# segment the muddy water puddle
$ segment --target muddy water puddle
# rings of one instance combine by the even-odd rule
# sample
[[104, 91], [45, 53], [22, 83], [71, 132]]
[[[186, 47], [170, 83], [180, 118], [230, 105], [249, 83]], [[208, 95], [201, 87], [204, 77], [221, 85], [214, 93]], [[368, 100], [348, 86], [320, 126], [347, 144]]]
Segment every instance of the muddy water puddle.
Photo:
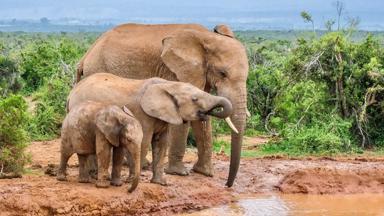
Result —
[[202, 211], [184, 215], [193, 216], [230, 216], [234, 215], [255, 216], [264, 216], [271, 215], [275, 216], [284, 215], [290, 215], [299, 216], [303, 215], [308, 216], [329, 215], [333, 216], [356, 215], [362, 216], [365, 215], [384, 215], [384, 194], [364, 194], [342, 195], [306, 195], [298, 194], [282, 195], [263, 195], [248, 197], [241, 197], [238, 201], [227, 206], [223, 206], [207, 209]]

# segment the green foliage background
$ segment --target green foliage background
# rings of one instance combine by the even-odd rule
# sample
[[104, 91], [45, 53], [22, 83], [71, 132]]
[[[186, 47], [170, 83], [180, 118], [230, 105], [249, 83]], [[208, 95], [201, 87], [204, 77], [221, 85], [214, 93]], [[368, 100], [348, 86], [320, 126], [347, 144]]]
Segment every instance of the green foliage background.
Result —
[[0, 101], [0, 177], [6, 173], [11, 172], [18, 173], [22, 172], [24, 164], [28, 161], [28, 157], [23, 151], [27, 144], [28, 138], [28, 134], [26, 130], [28, 120], [27, 109], [27, 105], [24, 99], [21, 96], [11, 95], [6, 98]]
[[29, 140], [46, 140], [58, 137], [60, 132], [61, 123], [65, 115], [66, 98], [74, 83], [74, 73], [77, 62], [96, 38], [98, 33], [83, 33], [79, 34], [55, 33], [46, 34], [40, 33], [0, 33], [0, 177], [3, 172], [11, 172], [18, 173], [22, 171], [24, 164], [29, 160], [24, 150]]
[[293, 155], [313, 154], [330, 155], [345, 152], [360, 152], [363, 148], [377, 149], [383, 147], [383, 88], [384, 74], [383, 65], [384, 57], [382, 37], [378, 37], [368, 33], [360, 39], [355, 39], [353, 28], [319, 35], [314, 34], [291, 41], [275, 40], [260, 41], [247, 38], [244, 42], [249, 50], [249, 57], [251, 68], [248, 81], [249, 109], [253, 115], [260, 117], [264, 125], [265, 132], [276, 137], [269, 144], [262, 147], [262, 151], [270, 153], [282, 152]]

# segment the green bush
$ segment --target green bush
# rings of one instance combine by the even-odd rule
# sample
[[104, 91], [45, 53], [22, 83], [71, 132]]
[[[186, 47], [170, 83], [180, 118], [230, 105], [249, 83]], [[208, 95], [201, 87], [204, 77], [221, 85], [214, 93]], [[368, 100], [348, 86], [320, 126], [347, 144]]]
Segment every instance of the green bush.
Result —
[[94, 41], [98, 33], [3, 33], [0, 33], [0, 98], [12, 93], [20, 93], [33, 99], [36, 105], [33, 110], [29, 109], [32, 113], [26, 122], [30, 137], [34, 140], [43, 140], [55, 138], [59, 135], [61, 124], [65, 114], [66, 98], [74, 80], [76, 64], [89, 47]]
[[326, 86], [324, 84], [316, 82], [310, 80], [310, 81], [303, 82], [303, 81], [290, 85], [286, 87], [285, 91], [281, 92], [279, 96], [275, 99], [274, 110], [275, 114], [270, 118], [270, 127], [279, 129], [280, 131], [289, 125], [296, 125], [296, 126], [312, 124], [316, 119], [320, 119], [325, 114], [332, 112], [329, 105], [330, 99], [328, 98]]
[[28, 162], [28, 158], [24, 151], [24, 150], [27, 145], [28, 138], [28, 134], [25, 129], [28, 121], [28, 116], [26, 111], [27, 105], [25, 101], [22, 96], [16, 95], [12, 95], [8, 97], [0, 100], [0, 174], [11, 172], [15, 173], [19, 173], [23, 171], [23, 166]]
[[42, 40], [38, 40], [28, 45], [21, 53], [21, 60], [20, 69], [22, 72], [22, 77], [25, 83], [24, 93], [30, 93], [42, 86], [55, 75], [61, 74], [63, 70], [70, 70], [74, 71], [74, 66], [84, 53], [86, 49], [76, 42], [61, 36], [59, 39]]
[[357, 149], [354, 144], [353, 146], [350, 130], [352, 126], [352, 122], [343, 120], [336, 115], [332, 115], [327, 118], [330, 121], [318, 121], [312, 124], [297, 128], [298, 127], [288, 127], [284, 129], [281, 140], [275, 141], [263, 146], [262, 149], [265, 153], [275, 153], [279, 152], [288, 154], [289, 155], [304, 155], [308, 154], [323, 155], [331, 155], [346, 152], [351, 152]]
[[55, 77], [42, 86], [35, 94], [35, 97], [38, 101], [34, 114], [30, 123], [30, 127], [31, 137], [35, 140], [44, 140], [51, 139], [58, 136], [60, 133], [61, 124], [65, 116], [66, 112], [66, 102], [67, 96], [71, 88], [72, 81], [71, 76], [65, 76], [63, 77]]
[[21, 82], [19, 74], [18, 74], [16, 62], [12, 59], [10, 58], [7, 49], [6, 51], [4, 47], [0, 42], [0, 97], [4, 97], [8, 95], [9, 94], [17, 92], [21, 87]]
[[44, 40], [38, 40], [34, 42], [36, 43], [31, 43], [27, 48], [22, 51], [21, 56], [21, 61], [20, 68], [22, 72], [22, 77], [25, 83], [24, 92], [31, 92], [42, 86], [46, 78], [50, 77], [57, 72], [60, 65], [58, 52], [55, 46], [52, 42]]

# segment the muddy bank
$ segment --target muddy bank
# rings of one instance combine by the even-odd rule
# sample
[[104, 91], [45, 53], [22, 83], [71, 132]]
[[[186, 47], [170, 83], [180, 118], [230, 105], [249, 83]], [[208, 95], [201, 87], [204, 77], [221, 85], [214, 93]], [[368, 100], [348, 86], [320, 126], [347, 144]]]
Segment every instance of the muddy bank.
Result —
[[[0, 185], [0, 209], [1, 215], [7, 214], [14, 215], [113, 215], [130, 214], [139, 215], [148, 214], [165, 215], [174, 212], [180, 212], [193, 209], [196, 210], [227, 203], [231, 200], [228, 193], [224, 191], [213, 191], [212, 188], [219, 188], [215, 185], [208, 182], [201, 181], [199, 185], [174, 178], [169, 179], [171, 186], [165, 187], [147, 183], [143, 183], [139, 189], [131, 194], [126, 194], [127, 187], [103, 189], [96, 189], [94, 185], [77, 183], [73, 178], [67, 183], [56, 182], [55, 178], [43, 176], [38, 178], [29, 176], [19, 180], [14, 180], [2, 181]], [[185, 188], [195, 188], [192, 190], [186, 191]]]
[[[121, 187], [112, 187], [105, 189], [96, 188], [93, 183], [82, 184], [77, 182], [78, 166], [76, 154], [69, 161], [68, 182], [60, 182], [55, 179], [51, 168], [53, 164], [57, 165], [59, 156], [59, 140], [46, 142], [35, 142], [28, 149], [32, 157], [32, 161], [29, 172], [21, 178], [0, 180], [0, 209], [1, 215], [124, 215], [128, 214], [137, 215], [164, 215], [191, 210], [197, 210], [231, 202], [232, 196], [229, 191], [224, 188], [224, 183], [212, 178], [207, 178], [194, 173], [187, 177], [173, 176], [166, 176], [169, 186], [162, 186], [149, 183], [151, 171], [144, 171], [141, 177], [141, 181], [137, 190], [130, 194], [127, 193], [128, 184]], [[123, 178], [128, 177], [127, 168], [123, 171]], [[188, 161], [192, 157], [187, 157], [188, 165], [193, 166], [192, 160]]]
[[376, 168], [370, 167], [354, 170], [343, 170], [317, 167], [317, 168], [298, 170], [291, 173], [285, 176], [277, 187], [282, 193], [293, 193], [316, 194], [345, 194], [368, 193], [384, 193], [384, 174], [383, 170], [377, 170]]
[[[360, 159], [348, 159], [344, 158], [339, 161], [331, 158], [314, 158], [295, 160], [277, 157], [257, 159], [245, 159], [241, 161], [240, 171], [233, 187], [229, 189], [224, 187], [228, 173], [228, 157], [224, 155], [214, 155], [215, 177], [211, 178], [194, 173], [186, 177], [166, 175], [169, 186], [161, 186], [149, 183], [151, 171], [144, 171], [138, 188], [133, 194], [128, 194], [126, 184], [121, 187], [111, 187], [107, 189], [98, 189], [92, 183], [86, 184], [77, 183], [78, 168], [77, 157], [73, 156], [69, 161], [68, 182], [59, 182], [52, 176], [44, 174], [49, 164], [58, 164], [59, 152], [59, 139], [47, 142], [37, 142], [28, 147], [28, 151], [32, 153], [32, 161], [28, 173], [21, 178], [0, 180], [0, 209], [1, 215], [122, 215], [130, 214], [137, 215], [167, 215], [184, 212], [189, 212], [220, 205], [224, 205], [234, 201], [240, 196], [247, 194], [278, 193], [304, 193], [315, 194], [326, 193], [331, 194], [335, 193], [384, 192], [384, 164], [382, 160]], [[196, 159], [196, 153], [189, 150], [185, 159], [187, 166], [191, 168]], [[126, 167], [123, 173], [123, 178], [128, 176]]]

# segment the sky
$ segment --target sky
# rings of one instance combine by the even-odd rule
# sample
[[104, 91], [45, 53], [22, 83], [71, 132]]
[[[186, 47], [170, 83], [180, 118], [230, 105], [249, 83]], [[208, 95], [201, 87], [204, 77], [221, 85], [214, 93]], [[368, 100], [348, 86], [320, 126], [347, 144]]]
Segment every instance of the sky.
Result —
[[[294, 28], [307, 27], [310, 25], [303, 23], [299, 15], [301, 11], [305, 10], [312, 14], [315, 21], [316, 27], [320, 27], [327, 20], [336, 17], [335, 0], [187, 0], [163, 0], [159, 1], [137, 0], [0, 0], [0, 20], [9, 19], [29, 19], [38, 20], [42, 17], [46, 17], [52, 20], [56, 20], [64, 18], [71, 18], [85, 20], [110, 20], [115, 23], [132, 22], [164, 23], [175, 22], [200, 22], [208, 24], [215, 23], [227, 23], [242, 26], [252, 25], [257, 27], [258, 25], [271, 28], [285, 28], [289, 29]], [[359, 17], [361, 21], [360, 25], [364, 28], [384, 27], [384, 0], [344, 0], [345, 8], [344, 20], [350, 17]]]

